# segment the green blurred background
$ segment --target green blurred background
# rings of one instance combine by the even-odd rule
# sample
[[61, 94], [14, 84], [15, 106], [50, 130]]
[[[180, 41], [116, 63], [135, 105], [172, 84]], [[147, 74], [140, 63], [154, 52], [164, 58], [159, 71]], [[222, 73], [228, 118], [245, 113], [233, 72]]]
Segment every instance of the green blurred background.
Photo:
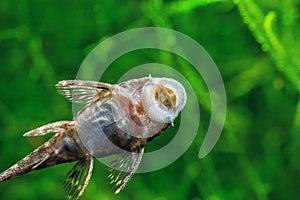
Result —
[[[82, 199], [153, 199], [157, 200], [178, 199], [208, 200], [229, 199], [295, 199], [299, 196], [300, 174], [300, 103], [299, 99], [300, 83], [300, 61], [299, 57], [300, 43], [299, 12], [300, 0], [232, 0], [158, 1], [122, 1], [68, 1], [0, 0], [0, 72], [1, 76], [0, 121], [1, 132], [0, 143], [1, 172], [25, 156], [49, 137], [27, 138], [22, 137], [23, 133], [44, 124], [55, 121], [72, 118], [71, 104], [56, 92], [54, 84], [63, 79], [74, 79], [81, 63], [90, 50], [101, 41], [119, 32], [138, 27], [153, 26], [170, 28], [181, 32], [194, 39], [204, 47], [214, 60], [222, 75], [226, 89], [228, 104], [227, 116], [221, 137], [213, 151], [203, 159], [198, 159], [198, 153], [210, 119], [210, 102], [207, 90], [201, 78], [187, 62], [169, 53], [152, 50], [132, 52], [115, 61], [102, 80], [111, 83], [116, 82], [121, 75], [133, 66], [144, 63], [155, 62], [173, 66], [188, 78], [198, 96], [201, 113], [201, 121], [196, 139], [182, 157], [168, 167], [154, 172], [135, 175], [123, 192], [116, 196], [109, 188], [106, 176], [106, 166], [96, 161], [92, 179]], [[16, 178], [0, 184], [0, 199], [64, 199], [63, 179], [73, 163], [53, 167]], [[172, 129], [149, 145], [148, 149], [154, 149], [171, 140], [175, 129]]]

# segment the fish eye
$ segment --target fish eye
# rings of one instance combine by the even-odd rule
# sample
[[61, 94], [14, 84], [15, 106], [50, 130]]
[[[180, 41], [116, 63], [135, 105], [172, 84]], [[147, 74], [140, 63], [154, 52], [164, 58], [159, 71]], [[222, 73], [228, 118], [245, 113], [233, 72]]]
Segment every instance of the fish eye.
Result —
[[170, 104], [168, 97], [166, 95], [162, 95], [162, 96], [160, 100], [166, 107], [169, 103]]
[[160, 101], [163, 105], [169, 109], [171, 108], [171, 102], [170, 102], [168, 97], [166, 95], [162, 95], [160, 99]]
[[154, 96], [156, 101], [157, 101], [168, 109], [169, 109], [175, 106], [176, 104], [176, 96], [172, 90], [168, 88], [164, 87], [160, 85], [156, 87], [155, 86], [154, 92]]
[[176, 95], [172, 90], [167, 87], [165, 87], [166, 93], [168, 97], [168, 102], [170, 102], [171, 106], [174, 107], [176, 106], [177, 102], [176, 103], [177, 98], [176, 100]]

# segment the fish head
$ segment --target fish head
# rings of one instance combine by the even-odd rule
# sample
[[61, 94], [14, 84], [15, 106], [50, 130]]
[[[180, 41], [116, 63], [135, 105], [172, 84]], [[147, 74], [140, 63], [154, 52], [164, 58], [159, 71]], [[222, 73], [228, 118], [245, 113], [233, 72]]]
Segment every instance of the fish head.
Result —
[[170, 78], [153, 78], [151, 77], [145, 84], [142, 89], [142, 96], [145, 107], [148, 113], [150, 118], [155, 121], [163, 123], [171, 123], [171, 125], [179, 113], [184, 107], [186, 103], [187, 97], [186, 92], [182, 84], [175, 80]]

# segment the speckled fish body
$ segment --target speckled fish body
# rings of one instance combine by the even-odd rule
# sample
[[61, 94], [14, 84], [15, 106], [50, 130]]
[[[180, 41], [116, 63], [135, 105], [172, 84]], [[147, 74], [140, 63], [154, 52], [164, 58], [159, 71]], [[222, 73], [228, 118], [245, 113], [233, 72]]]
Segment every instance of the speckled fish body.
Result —
[[186, 94], [184, 89], [180, 83], [172, 79], [166, 78], [159, 78], [145, 77], [113, 85], [99, 82], [74, 80], [60, 81], [56, 86], [59, 92], [73, 103], [79, 103], [85, 105], [83, 109], [74, 117], [73, 121], [59, 121], [45, 125], [24, 134], [24, 136], [39, 136], [51, 133], [56, 133], [53, 137], [20, 161], [0, 174], [0, 182], [4, 181], [19, 175], [40, 169], [67, 162], [78, 161], [68, 174], [65, 180], [66, 197], [69, 199], [78, 199], [83, 193], [86, 188], [91, 177], [94, 158], [100, 158], [112, 155], [122, 155], [114, 161], [114, 167], [110, 169], [109, 179], [111, 184], [115, 186], [115, 193], [120, 192], [126, 185], [139, 166], [143, 154], [144, 148], [149, 141], [161, 134], [163, 130], [170, 126], [183, 108], [186, 102]]

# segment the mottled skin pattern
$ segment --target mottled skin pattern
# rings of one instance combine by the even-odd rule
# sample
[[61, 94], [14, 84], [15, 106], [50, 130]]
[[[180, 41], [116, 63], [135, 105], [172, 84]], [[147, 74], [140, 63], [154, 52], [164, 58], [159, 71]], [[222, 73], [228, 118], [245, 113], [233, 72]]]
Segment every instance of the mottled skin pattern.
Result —
[[7, 170], [0, 174], [0, 180], [1, 182], [19, 175], [51, 166], [63, 163], [75, 161], [82, 159], [85, 159], [90, 156], [88, 152], [81, 143], [81, 142], [74, 126], [74, 123], [70, 122], [68, 123], [64, 121], [60, 124], [66, 128], [64, 132], [60, 132], [55, 135], [41, 146], [17, 163]]
[[[146, 78], [135, 79], [115, 85], [105, 83], [89, 81], [61, 81], [56, 86], [61, 94], [74, 103], [87, 104], [77, 115], [73, 121], [60, 121], [45, 125], [28, 132], [23, 136], [39, 136], [51, 133], [56, 133], [53, 137], [20, 161], [5, 171], [0, 174], [0, 182], [4, 181], [19, 175], [59, 164], [69, 162], [78, 161], [67, 176], [65, 181], [66, 197], [69, 199], [78, 199], [83, 193], [87, 186], [90, 179], [93, 167], [93, 161], [94, 157], [100, 158], [112, 155], [124, 155], [124, 157], [114, 161], [116, 168], [111, 170], [111, 173], [109, 177], [111, 184], [115, 185], [116, 189], [115, 193], [120, 192], [125, 186], [139, 166], [146, 144], [162, 133], [173, 121], [184, 107], [186, 99], [185, 89], [177, 82], [171, 79], [164, 78], [160, 78], [144, 77]], [[124, 171], [121, 177], [116, 169]], [[124, 152], [128, 152], [125, 156]]]

